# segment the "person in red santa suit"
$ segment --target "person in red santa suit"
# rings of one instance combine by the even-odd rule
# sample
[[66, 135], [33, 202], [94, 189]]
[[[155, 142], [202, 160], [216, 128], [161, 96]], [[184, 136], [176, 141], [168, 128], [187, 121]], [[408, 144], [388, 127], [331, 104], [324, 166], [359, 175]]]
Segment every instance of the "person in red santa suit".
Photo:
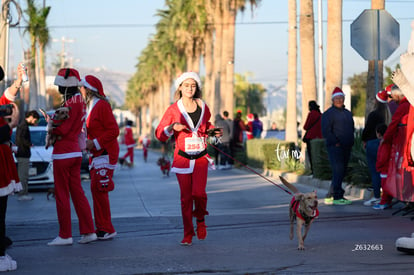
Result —
[[123, 163], [128, 156], [130, 159], [130, 166], [132, 167], [134, 163], [134, 153], [135, 141], [133, 136], [132, 125], [132, 121], [130, 120], [128, 120], [124, 132], [124, 144], [125, 144], [127, 148], [127, 152], [126, 153], [121, 159], [121, 163]]
[[[0, 199], [0, 271], [9, 271], [17, 269], [17, 262], [8, 255], [6, 253], [6, 249], [12, 242], [6, 235], [6, 227], [5, 223], [8, 197], [9, 195], [22, 190], [22, 186], [19, 179], [18, 174], [14, 160], [10, 142], [12, 130], [14, 128], [18, 125], [19, 119], [19, 110], [17, 106], [14, 102], [17, 94], [22, 84], [22, 75], [25, 73], [23, 64], [18, 64], [17, 78], [10, 87], [8, 87], [0, 98], [0, 106], [2, 106], [3, 113], [0, 117]], [[0, 80], [2, 80], [4, 76], [4, 71], [0, 66]], [[5, 106], [3, 105], [11, 105], [12, 106]]]
[[175, 80], [175, 86], [176, 90], [175, 94], [176, 102], [169, 107], [164, 114], [155, 132], [156, 137], [162, 142], [166, 142], [173, 134], [176, 142], [171, 172], [175, 172], [180, 187], [181, 209], [184, 228], [184, 237], [180, 244], [187, 246], [192, 245], [192, 239], [195, 234], [193, 223], [193, 217], [195, 217], [197, 222], [197, 235], [198, 239], [203, 240], [207, 237], [207, 232], [204, 217], [208, 215], [207, 206], [207, 198], [206, 189], [208, 169], [209, 164], [213, 165], [213, 160], [208, 156], [206, 148], [206, 139], [209, 133], [221, 134], [214, 131], [214, 127], [209, 121], [211, 116], [209, 108], [201, 98], [201, 80], [197, 73], [193, 72], [185, 72]]
[[117, 232], [115, 230], [111, 220], [111, 212], [108, 192], [114, 190], [113, 174], [115, 169], [119, 154], [119, 146], [118, 142], [119, 128], [109, 103], [105, 95], [101, 81], [93, 75], [87, 75], [81, 82], [81, 92], [86, 101], [87, 107], [86, 129], [87, 133], [86, 148], [92, 155], [90, 162], [91, 189], [93, 200], [93, 209], [97, 235], [99, 240], [104, 240], [111, 239], [116, 236]]
[[80, 135], [85, 122], [85, 103], [78, 89], [80, 78], [78, 71], [72, 68], [64, 68], [59, 70], [54, 82], [63, 97], [63, 102], [62, 107], [69, 107], [69, 118], [61, 122], [59, 126], [55, 127], [51, 132], [57, 136], [53, 149], [52, 157], [53, 161], [53, 170], [55, 182], [55, 194], [58, 220], [59, 222], [59, 235], [52, 241], [47, 244], [53, 246], [62, 245], [71, 245], [73, 242], [72, 238], [71, 211], [70, 198], [71, 198], [79, 220], [79, 229], [82, 236], [78, 243], [85, 244], [97, 240], [96, 233], [95, 235], [91, 209], [82, 187], [80, 174], [82, 158], [82, 154], [79, 142]]
[[147, 135], [145, 135], [141, 137], [139, 141], [142, 146], [143, 150], [143, 153], [144, 161], [147, 162], [148, 154], [148, 149], [149, 147], [151, 142]]
[[246, 129], [246, 134], [247, 140], [253, 139], [254, 138], [253, 133], [253, 127], [254, 115], [252, 114], [248, 114], [247, 117], [247, 123], [245, 127]]

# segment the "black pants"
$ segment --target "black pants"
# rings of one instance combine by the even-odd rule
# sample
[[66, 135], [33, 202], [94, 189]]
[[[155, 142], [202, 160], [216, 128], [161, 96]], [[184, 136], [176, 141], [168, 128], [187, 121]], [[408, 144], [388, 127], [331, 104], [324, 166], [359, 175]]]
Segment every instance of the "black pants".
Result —
[[4, 256], [5, 255], [6, 243], [5, 244], [6, 234], [5, 222], [7, 206], [8, 196], [3, 196], [1, 197], [0, 198], [0, 256]]

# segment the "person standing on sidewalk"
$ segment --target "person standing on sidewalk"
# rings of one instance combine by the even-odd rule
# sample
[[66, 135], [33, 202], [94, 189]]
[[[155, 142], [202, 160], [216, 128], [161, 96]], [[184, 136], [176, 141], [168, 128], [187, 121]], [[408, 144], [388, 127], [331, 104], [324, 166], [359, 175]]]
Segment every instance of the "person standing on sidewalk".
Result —
[[124, 131], [124, 144], [125, 144], [127, 148], [127, 152], [125, 154], [121, 159], [121, 163], [125, 161], [128, 156], [130, 160], [129, 165], [131, 168], [134, 164], [134, 153], [135, 141], [133, 135], [132, 126], [133, 122], [131, 120], [127, 120], [126, 125]]
[[306, 149], [312, 174], [313, 174], [312, 152], [311, 143], [312, 139], [317, 139], [322, 138], [321, 124], [321, 120], [322, 114], [320, 110], [320, 106], [318, 105], [316, 101], [312, 100], [308, 102], [309, 112], [303, 128], [306, 131], [302, 139], [306, 144]]
[[[10, 139], [11, 139], [11, 130], [18, 125], [19, 117], [19, 110], [14, 101], [19, 90], [22, 84], [22, 77], [25, 72], [23, 64], [18, 64], [17, 78], [12, 85], [5, 90], [2, 96], [0, 96], [0, 105], [4, 105], [13, 104], [12, 111], [9, 122], [6, 121], [3, 116], [0, 116], [0, 196], [0, 271], [9, 271], [17, 269], [17, 262], [8, 255], [6, 253], [7, 246], [11, 244], [11, 240], [6, 235], [6, 224], [5, 224], [8, 196], [14, 192], [17, 192], [22, 190], [12, 152]], [[2, 80], [4, 76], [4, 71], [0, 66], [0, 80]]]
[[15, 154], [18, 164], [18, 173], [20, 181], [22, 185], [23, 189], [19, 194], [18, 201], [26, 201], [31, 200], [34, 198], [28, 194], [28, 188], [29, 166], [31, 154], [31, 148], [32, 144], [30, 135], [29, 126], [36, 125], [40, 117], [36, 110], [33, 110], [26, 113], [25, 118], [18, 126], [16, 130], [16, 138], [15, 143], [17, 147], [17, 151]]
[[55, 182], [55, 193], [57, 213], [59, 224], [59, 234], [55, 239], [47, 244], [51, 246], [70, 245], [73, 243], [72, 234], [70, 198], [71, 198], [79, 220], [79, 231], [82, 236], [78, 243], [85, 244], [97, 240], [97, 237], [94, 231], [94, 227], [91, 209], [81, 184], [81, 178], [80, 173], [81, 169], [82, 155], [81, 149], [79, 143], [79, 139], [85, 120], [85, 111], [86, 107], [78, 87], [80, 81], [80, 77], [77, 70], [70, 68], [61, 68], [55, 78], [54, 84], [58, 86], [58, 91], [63, 97], [63, 107], [69, 107], [69, 118], [61, 122], [61, 124], [54, 129], [52, 133], [58, 137], [54, 145], [52, 154], [53, 164], [53, 170]]
[[209, 163], [213, 165], [214, 161], [207, 154], [207, 146], [206, 141], [208, 130], [215, 127], [209, 122], [211, 115], [209, 108], [201, 98], [201, 80], [197, 73], [193, 72], [185, 72], [175, 80], [175, 86], [176, 90], [175, 95], [177, 101], [168, 108], [164, 114], [155, 132], [156, 137], [162, 142], [167, 141], [173, 134], [176, 140], [176, 144], [171, 172], [175, 172], [180, 187], [181, 199], [181, 209], [184, 228], [184, 237], [180, 244], [187, 246], [192, 245], [192, 239], [195, 234], [193, 224], [193, 216], [197, 219], [197, 235], [198, 239], [203, 240], [207, 237], [207, 232], [204, 217], [208, 214], [207, 209], [207, 196], [206, 189], [208, 169]]
[[216, 117], [215, 122], [215, 126], [222, 129], [222, 135], [219, 142], [218, 142], [217, 146], [220, 150], [219, 155], [220, 156], [219, 161], [219, 170], [230, 169], [231, 169], [230, 157], [231, 153], [230, 148], [230, 143], [231, 131], [229, 123], [223, 119], [223, 117], [219, 114], [217, 114]]
[[325, 204], [344, 205], [352, 204], [352, 202], [344, 197], [344, 190], [342, 187], [342, 183], [345, 176], [352, 149], [354, 142], [354, 120], [351, 112], [345, 108], [344, 103], [345, 95], [341, 89], [336, 86], [332, 94], [332, 106], [322, 114], [321, 124], [322, 130], [322, 134], [326, 142], [329, 160], [332, 170], [332, 180], [330, 189], [325, 200]]
[[108, 100], [105, 95], [101, 81], [93, 75], [87, 75], [81, 82], [81, 92], [87, 104], [87, 108], [86, 129], [87, 133], [86, 148], [93, 155], [90, 162], [91, 190], [93, 201], [93, 206], [96, 229], [96, 233], [99, 240], [104, 240], [111, 239], [117, 235], [111, 220], [111, 212], [108, 192], [114, 190], [113, 174], [116, 166], [119, 153], [119, 145], [117, 139], [119, 135], [119, 128]]

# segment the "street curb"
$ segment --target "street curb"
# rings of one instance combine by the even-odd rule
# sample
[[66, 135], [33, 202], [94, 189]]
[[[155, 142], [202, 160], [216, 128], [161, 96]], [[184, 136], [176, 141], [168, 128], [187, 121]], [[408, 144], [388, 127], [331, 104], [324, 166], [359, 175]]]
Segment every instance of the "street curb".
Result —
[[[311, 186], [322, 189], [327, 190], [330, 188], [331, 181], [326, 180], [322, 180], [315, 178], [311, 175], [299, 175], [295, 173], [279, 171], [275, 170], [264, 170], [263, 174], [276, 180], [279, 181], [278, 176], [282, 176], [288, 180], [289, 182], [301, 184]], [[349, 196], [356, 199], [367, 200], [373, 196], [372, 191], [367, 190], [367, 189], [349, 185], [344, 182], [343, 187], [345, 191], [345, 196]]]

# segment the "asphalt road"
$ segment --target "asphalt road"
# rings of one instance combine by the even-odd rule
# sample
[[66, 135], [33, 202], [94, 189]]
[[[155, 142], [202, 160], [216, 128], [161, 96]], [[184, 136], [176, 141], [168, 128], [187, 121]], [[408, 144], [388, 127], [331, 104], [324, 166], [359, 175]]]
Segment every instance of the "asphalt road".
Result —
[[[144, 164], [141, 150], [135, 150], [136, 165], [132, 168], [117, 168], [115, 175], [116, 189], [110, 193], [113, 221], [118, 234], [114, 240], [100, 241], [85, 245], [78, 244], [79, 234], [76, 215], [72, 210], [74, 245], [64, 247], [50, 247], [45, 245], [58, 234], [55, 200], [46, 200], [46, 192], [31, 192], [35, 199], [31, 201], [18, 201], [16, 196], [10, 196], [7, 214], [7, 234], [14, 242], [7, 252], [17, 261], [18, 269], [13, 274], [370, 274], [410, 274], [414, 268], [414, 257], [396, 251], [394, 244], [398, 237], [411, 235], [414, 230], [414, 223], [409, 215], [392, 214], [402, 205], [395, 206], [393, 210], [377, 211], [362, 205], [362, 201], [354, 198], [354, 203], [349, 206], [327, 206], [320, 200], [320, 216], [313, 224], [305, 243], [306, 251], [297, 251], [297, 239], [289, 240], [288, 204], [291, 199], [290, 195], [258, 176], [248, 171], [237, 169], [210, 172], [208, 183], [208, 210], [210, 214], [206, 219], [208, 234], [206, 241], [199, 241], [195, 238], [191, 247], [179, 246], [183, 234], [180, 212], [179, 191], [175, 175], [163, 177], [156, 162], [160, 154], [150, 151], [148, 162]], [[85, 179], [82, 184], [91, 203], [89, 181]], [[299, 191], [308, 192], [315, 188], [310, 186], [298, 184]], [[323, 198], [327, 190], [317, 189], [318, 195]]]

